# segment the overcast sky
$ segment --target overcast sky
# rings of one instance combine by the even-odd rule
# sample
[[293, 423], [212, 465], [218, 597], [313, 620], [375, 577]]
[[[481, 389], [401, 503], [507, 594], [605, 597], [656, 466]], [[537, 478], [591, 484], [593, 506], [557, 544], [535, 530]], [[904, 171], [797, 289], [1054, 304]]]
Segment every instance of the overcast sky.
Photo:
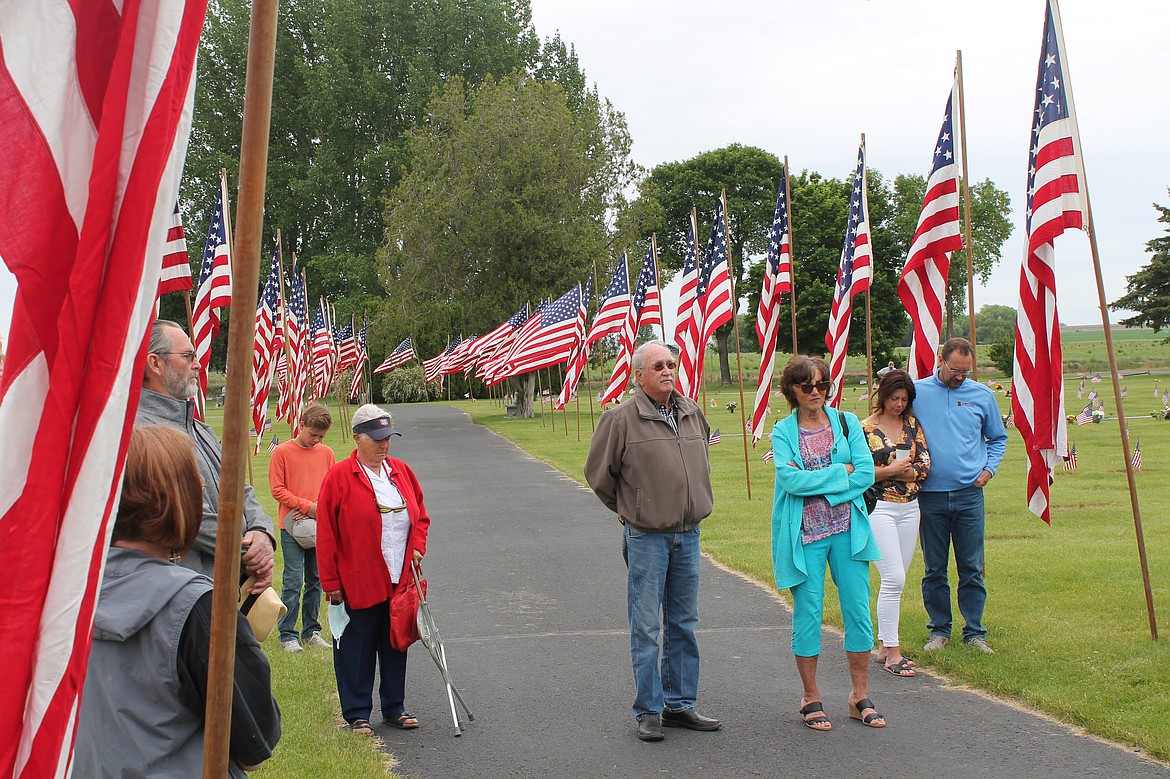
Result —
[[[557, 32], [576, 49], [586, 75], [628, 118], [636, 161], [649, 168], [738, 142], [787, 156], [794, 171], [809, 169], [842, 179], [852, 172], [860, 133], [865, 132], [869, 164], [891, 178], [899, 173], [926, 174], [952, 80], [956, 49], [963, 52], [970, 174], [973, 180], [989, 178], [1012, 195], [1014, 231], [990, 284], [976, 291], [976, 304], [1016, 305], [1022, 242], [1022, 215], [1030, 124], [1044, 13], [1044, 0], [815, 0], [587, 0], [531, 0], [536, 31], [545, 38]], [[1170, 204], [1170, 105], [1164, 80], [1170, 69], [1170, 3], [1166, 0], [1064, 0], [1061, 4], [1068, 68], [1078, 117], [1108, 301], [1123, 295], [1126, 277], [1148, 262], [1144, 244], [1164, 232], [1150, 203]], [[1072, 325], [1101, 322], [1087, 237], [1070, 232], [1057, 240], [1059, 318]], [[14, 286], [10, 276], [0, 268], [0, 334], [7, 338]]]

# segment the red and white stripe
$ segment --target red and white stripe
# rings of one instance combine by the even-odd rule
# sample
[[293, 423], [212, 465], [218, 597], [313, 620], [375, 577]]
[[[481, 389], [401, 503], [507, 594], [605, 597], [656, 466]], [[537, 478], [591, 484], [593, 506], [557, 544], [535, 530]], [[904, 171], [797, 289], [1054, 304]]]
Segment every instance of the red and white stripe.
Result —
[[1045, 44], [1042, 48], [1036, 116], [1040, 115], [1053, 96], [1045, 93], [1052, 82], [1045, 76], [1046, 60], [1054, 54], [1059, 62], [1058, 90], [1063, 90], [1068, 116], [1045, 123], [1034, 119], [1031, 156], [1034, 160], [1029, 173], [1032, 203], [1028, 219], [1028, 236], [1021, 270], [1012, 389], [1013, 420], [1023, 439], [1027, 461], [1026, 492], [1029, 510], [1050, 523], [1049, 493], [1056, 462], [1067, 454], [1067, 422], [1064, 411], [1064, 388], [1061, 345], [1057, 307], [1054, 239], [1068, 228], [1078, 229], [1089, 225], [1087, 194], [1077, 126], [1059, 16], [1052, 4], [1048, 4], [1045, 26]]
[[766, 433], [767, 417], [770, 407], [782, 297], [785, 292], [791, 293], [792, 283], [791, 245], [788, 226], [789, 221], [785, 196], [788, 171], [784, 168], [781, 176], [762, 288], [758, 309], [756, 326], [761, 350], [761, 365], [758, 378], [751, 424], [753, 447]]
[[[589, 347], [604, 336], [620, 332], [632, 304], [628, 274], [628, 257], [624, 254], [615, 271], [608, 289], [620, 289], [616, 294], [608, 295], [595, 315], [586, 340]], [[624, 286], [620, 283], [624, 278]]]
[[176, 201], [171, 221], [168, 227], [166, 244], [164, 245], [158, 295], [176, 291], [190, 290], [194, 287], [179, 205]]
[[258, 454], [266, 422], [269, 395], [278, 357], [283, 349], [283, 306], [279, 291], [279, 280], [277, 275], [280, 271], [278, 258], [275, 254], [265, 286], [260, 296], [255, 316], [255, 331], [251, 379], [252, 405], [254, 428], [258, 433], [255, 450]]
[[45, 0], [7, 5], [0, 17], [0, 199], [7, 207], [0, 229], [0, 254], [18, 282], [0, 397], [0, 567], [14, 584], [0, 590], [0, 666], [4, 671], [0, 708], [0, 776], [60, 778], [69, 774], [73, 738], [89, 653], [92, 621], [129, 434], [138, 400], [146, 334], [153, 315], [166, 236], [171, 220], [190, 128], [195, 58], [207, 3], [161, 0], [73, 3]]
[[[931, 376], [936, 364], [944, 313], [951, 254], [963, 248], [959, 210], [957, 158], [953, 155], [948, 162], [936, 157], [945, 142], [940, 135], [919, 218], [898, 287], [898, 295], [912, 321], [913, 334], [908, 368], [913, 379]], [[943, 124], [943, 134], [947, 134], [957, 124], [953, 121], [958, 85], [957, 81], [953, 84]], [[953, 138], [946, 138], [954, 148]]]
[[687, 256], [682, 275], [674, 336], [675, 343], [679, 348], [678, 360], [677, 387], [680, 393], [693, 400], [697, 399], [701, 383], [695, 372], [697, 360], [698, 319], [699, 313], [696, 301], [696, 294], [699, 272], [697, 258], [697, 229], [694, 212], [692, 211], [687, 251]]
[[[226, 227], [214, 221], [226, 219], [227, 210], [226, 180], [221, 179], [221, 186], [213, 212], [212, 222], [209, 228], [208, 243], [215, 243], [210, 249], [205, 248], [205, 253], [212, 251], [212, 263], [208, 274], [204, 275], [201, 268], [200, 284], [196, 292], [192, 314], [192, 340], [200, 366], [198, 406], [201, 418], [205, 402], [212, 341], [219, 332], [221, 323], [219, 309], [231, 306], [231, 268], [230, 253]], [[220, 230], [222, 226], [223, 232], [221, 241]]]

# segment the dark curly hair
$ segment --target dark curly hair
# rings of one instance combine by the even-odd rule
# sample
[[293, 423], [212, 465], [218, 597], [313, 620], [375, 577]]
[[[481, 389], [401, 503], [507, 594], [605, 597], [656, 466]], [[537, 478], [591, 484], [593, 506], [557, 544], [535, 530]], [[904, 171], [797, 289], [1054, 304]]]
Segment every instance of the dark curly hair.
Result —
[[796, 385], [812, 381], [819, 370], [822, 380], [829, 380], [829, 367], [822, 357], [803, 355], [798, 354], [792, 357], [785, 367], [779, 381], [779, 389], [788, 402], [791, 408], [797, 408], [798, 400], [796, 396]]
[[908, 400], [903, 416], [910, 413], [916, 396], [916, 391], [913, 380], [905, 370], [897, 369], [888, 372], [880, 381], [871, 409], [874, 413], [882, 411], [886, 402], [895, 391], [902, 389], [906, 391]]
[[191, 548], [198, 534], [203, 512], [202, 481], [197, 468], [190, 438], [180, 430], [164, 425], [149, 425], [133, 428], [126, 460], [120, 501], [114, 526], [112, 540], [144, 541], [156, 544], [180, 556]]

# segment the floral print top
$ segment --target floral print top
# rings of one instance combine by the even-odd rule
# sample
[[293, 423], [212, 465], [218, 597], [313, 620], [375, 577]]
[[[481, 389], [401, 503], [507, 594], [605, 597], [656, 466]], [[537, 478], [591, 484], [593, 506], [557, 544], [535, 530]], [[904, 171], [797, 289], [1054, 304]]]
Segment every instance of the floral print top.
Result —
[[[845, 503], [832, 507], [824, 496], [810, 496], [804, 498], [802, 525], [802, 543], [806, 545], [813, 542], [850, 529], [851, 503]], [[833, 444], [833, 434], [831, 426], [826, 426], [815, 430], [799, 429], [799, 451], [806, 469], [810, 471], [823, 469], [832, 464], [831, 455]]]
[[879, 480], [873, 488], [878, 494], [878, 499], [893, 502], [908, 502], [915, 499], [930, 470], [930, 457], [926, 440], [921, 427], [914, 416], [905, 414], [901, 433], [894, 441], [877, 427], [876, 423], [867, 419], [862, 421], [862, 427], [876, 466], [889, 465], [894, 455], [895, 448], [909, 448], [915, 480], [909, 482], [892, 479]]

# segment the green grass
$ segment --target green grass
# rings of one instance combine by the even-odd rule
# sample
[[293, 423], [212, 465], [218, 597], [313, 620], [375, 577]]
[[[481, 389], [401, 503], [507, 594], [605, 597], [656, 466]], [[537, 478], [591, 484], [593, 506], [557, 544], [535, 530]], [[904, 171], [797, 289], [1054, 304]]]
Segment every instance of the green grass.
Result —
[[[1117, 421], [1070, 428], [1080, 466], [1073, 472], [1058, 471], [1052, 490], [1052, 527], [1028, 513], [1024, 499], [1024, 452], [1014, 430], [1001, 471], [987, 489], [987, 581], [989, 597], [985, 621], [998, 654], [988, 657], [957, 644], [932, 656], [912, 651], [928, 639], [925, 614], [916, 586], [909, 585], [903, 601], [902, 642], [916, 661], [956, 681], [1022, 703], [1105, 738], [1137, 747], [1162, 760], [1170, 759], [1170, 735], [1163, 712], [1170, 710], [1170, 642], [1151, 640]], [[712, 477], [716, 498], [715, 512], [703, 525], [703, 549], [719, 562], [769, 587], [773, 586], [770, 550], [773, 469], [760, 459], [768, 442], [748, 451], [753, 500], [747, 498], [742, 440], [728, 435], [740, 430], [740, 414], [727, 412], [725, 402], [738, 399], [738, 388], [708, 386], [706, 411], [712, 426], [723, 429], [723, 444], [712, 449]], [[1153, 395], [1156, 380], [1165, 389], [1170, 378], [1136, 374], [1124, 380], [1132, 443], [1140, 439], [1145, 466], [1136, 476], [1156, 606], [1162, 607], [1162, 636], [1170, 632], [1170, 583], [1164, 574], [1170, 559], [1170, 467], [1170, 423], [1148, 416], [1163, 405]], [[502, 409], [491, 402], [455, 402], [478, 422], [508, 437], [528, 452], [580, 481], [591, 428], [587, 405], [583, 401], [581, 442], [577, 442], [575, 409], [569, 413], [567, 429], [558, 413], [555, 432], [547, 421], [505, 419]], [[1097, 389], [1112, 416], [1116, 406], [1107, 374], [1103, 383], [1085, 385]], [[848, 389], [843, 408], [865, 413], [857, 385]], [[1067, 381], [1067, 408], [1075, 412], [1086, 402], [1076, 399], [1076, 378]], [[841, 626], [832, 596], [826, 602], [826, 621]], [[921, 558], [917, 555], [909, 578], [912, 583], [922, 578]], [[781, 400], [773, 406], [783, 416], [787, 411]], [[1006, 414], [1009, 404], [1000, 393], [1001, 410]], [[748, 404], [755, 392], [745, 386]]]

